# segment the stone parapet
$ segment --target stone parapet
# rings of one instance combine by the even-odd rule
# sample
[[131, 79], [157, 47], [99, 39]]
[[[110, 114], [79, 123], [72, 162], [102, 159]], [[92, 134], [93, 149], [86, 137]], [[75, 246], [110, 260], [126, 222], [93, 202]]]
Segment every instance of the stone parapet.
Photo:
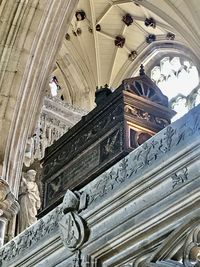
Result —
[[[183, 239], [188, 237], [190, 232], [196, 229], [199, 220], [200, 194], [199, 190], [200, 182], [200, 171], [199, 167], [200, 155], [200, 106], [197, 106], [182, 118], [164, 129], [105, 172], [77, 192], [70, 194], [65, 198], [64, 202], [22, 233], [0, 249], [1, 267], [28, 266], [40, 267], [67, 266], [124, 266], [130, 266], [139, 267], [144, 262], [153, 257], [154, 253], [174, 230], [185, 225], [193, 225], [195, 229], [184, 226], [189, 230], [179, 239], [178, 237], [166, 246], [174, 246], [175, 254], [171, 253], [162, 264], [162, 259], [156, 258], [160, 263], [152, 260], [148, 262], [149, 266], [197, 266], [193, 265], [183, 265], [178, 261], [178, 249], [183, 248]], [[196, 262], [198, 262], [198, 255], [196, 254]], [[176, 265], [171, 265], [174, 260]], [[67, 248], [70, 243], [70, 249]], [[170, 261], [169, 265], [165, 264]]]

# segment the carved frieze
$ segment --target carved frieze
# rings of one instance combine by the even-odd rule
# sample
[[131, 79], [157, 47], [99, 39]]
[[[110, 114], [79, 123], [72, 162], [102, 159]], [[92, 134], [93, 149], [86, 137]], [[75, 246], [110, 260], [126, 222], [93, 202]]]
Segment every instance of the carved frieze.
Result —
[[[58, 222], [61, 222], [63, 217], [68, 214], [75, 214], [80, 217], [72, 216], [80, 235], [79, 223], [84, 225], [84, 229], [83, 236], [78, 236], [75, 246], [78, 252], [83, 240], [87, 240], [87, 236], [88, 230], [80, 216], [80, 211], [85, 208], [92, 209], [100, 202], [101, 203], [108, 198], [115, 189], [120, 189], [124, 188], [124, 184], [127, 180], [129, 185], [139, 177], [141, 177], [151, 169], [148, 168], [154, 168], [158, 165], [160, 161], [165, 161], [166, 157], [170, 160], [171, 156], [182, 151], [185, 155], [186, 144], [191, 150], [199, 142], [200, 128], [200, 107], [196, 107], [183, 118], [168, 127], [141, 146], [134, 151], [108, 171], [99, 176], [96, 180], [91, 182], [90, 185], [85, 186], [80, 192], [73, 193], [74, 197], [66, 197], [64, 203], [45, 216], [35, 224], [19, 235], [0, 249], [0, 258], [4, 266], [11, 266], [10, 261], [14, 262], [23, 256], [27, 250], [33, 247], [35, 249], [41, 240], [48, 240], [54, 233], [58, 234]], [[154, 261], [145, 266], [181, 266], [194, 267], [199, 265], [199, 231], [196, 218], [193, 222], [189, 222], [188, 229], [187, 239], [184, 246], [184, 259], [183, 263], [178, 262], [163, 258], [162, 262], [155, 256]], [[176, 177], [188, 176], [188, 181], [178, 183], [180, 187], [195, 178], [198, 178], [199, 172], [195, 171], [195, 175], [191, 170], [191, 166], [181, 166], [176, 172]], [[169, 174], [168, 180], [171, 182], [170, 194], [178, 189], [178, 184], [173, 189], [173, 180]], [[66, 223], [72, 219], [69, 215], [64, 222], [66, 228]], [[166, 248], [171, 250], [173, 247], [167, 243]], [[181, 228], [178, 234], [186, 233]], [[177, 240], [179, 235], [175, 235], [173, 240]], [[86, 239], [82, 238], [86, 234]], [[157, 255], [161, 255], [159, 250]], [[131, 175], [137, 172], [137, 175]], [[164, 254], [166, 255], [165, 251], [163, 247]], [[63, 214], [63, 206], [65, 210]], [[66, 244], [71, 243], [66, 241]], [[71, 228], [73, 230], [73, 224]], [[192, 139], [193, 145], [191, 143]]]
[[50, 234], [58, 228], [58, 221], [61, 220], [62, 216], [63, 216], [62, 211], [62, 207], [58, 207], [42, 219], [37, 222], [37, 223], [30, 227], [20, 234], [13, 240], [5, 245], [1, 250], [0, 248], [0, 259], [2, 259], [2, 262], [6, 261], [6, 262], [10, 261], [16, 257], [17, 257], [23, 252], [33, 246], [39, 242], [43, 239], [48, 237], [49, 233]]
[[122, 112], [123, 108], [120, 104], [119, 106], [117, 106], [108, 114], [104, 118], [97, 121], [92, 122], [90, 126], [90, 130], [88, 132], [88, 129], [83, 129], [81, 134], [73, 143], [67, 142], [64, 146], [62, 150], [57, 153], [52, 159], [53, 160], [48, 160], [48, 164], [44, 164], [44, 176], [48, 176], [52, 173], [53, 173], [57, 170], [76, 155], [87, 146], [90, 141], [90, 143], [93, 141], [99, 136], [100, 132], [105, 131], [111, 127], [109, 126], [116, 124], [120, 119]]
[[123, 130], [118, 127], [113, 131], [105, 138], [100, 142], [96, 143], [91, 150], [86, 151], [83, 155], [76, 159], [72, 165], [68, 167], [61, 173], [53, 179], [46, 183], [46, 190], [47, 194], [46, 195], [45, 204], [51, 205], [54, 201], [60, 198], [68, 188], [73, 189], [77, 184], [77, 180], [79, 184], [83, 183], [89, 177], [106, 162], [111, 159], [116, 155], [122, 152], [122, 146]]
[[155, 114], [149, 113], [146, 111], [135, 107], [130, 105], [125, 105], [124, 110], [126, 113], [134, 116], [137, 118], [142, 119], [148, 121], [149, 121], [156, 124], [162, 128], [163, 128], [170, 124], [170, 121], [166, 119], [162, 118], [157, 115], [157, 117]]
[[[129, 179], [140, 172], [140, 173], [149, 167], [159, 158], [163, 156], [167, 153], [177, 149], [177, 147], [182, 145], [187, 140], [188, 143], [193, 137], [200, 134], [200, 113], [194, 109], [188, 114], [192, 120], [184, 119], [178, 129], [170, 125], [159, 134], [143, 144], [142, 146], [138, 147], [136, 151], [129, 157], [123, 158], [116, 169], [116, 167], [112, 168], [99, 177], [99, 179], [93, 183], [92, 189], [90, 185], [89, 194], [89, 204], [93, 203], [120, 186], [120, 184]], [[184, 168], [176, 172], [171, 176], [172, 182], [172, 189], [186, 182], [189, 176], [188, 173], [188, 168], [184, 166]], [[87, 186], [86, 189], [87, 192]]]

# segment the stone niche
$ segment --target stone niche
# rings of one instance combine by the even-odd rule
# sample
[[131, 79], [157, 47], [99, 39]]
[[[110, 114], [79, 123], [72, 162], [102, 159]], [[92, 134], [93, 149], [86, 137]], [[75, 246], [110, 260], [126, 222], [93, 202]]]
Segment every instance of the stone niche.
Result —
[[103, 88], [96, 92], [96, 99], [97, 107], [87, 115], [51, 146], [46, 149], [45, 156], [43, 160], [43, 172], [44, 196], [43, 211], [38, 215], [41, 217], [60, 203], [67, 189], [76, 190], [88, 183], [126, 155], [169, 124], [174, 112], [168, 108], [168, 101], [167, 97], [163, 95], [159, 88], [145, 75], [141, 75], [137, 77], [124, 80], [120, 86], [112, 93], [108, 93], [109, 88]]

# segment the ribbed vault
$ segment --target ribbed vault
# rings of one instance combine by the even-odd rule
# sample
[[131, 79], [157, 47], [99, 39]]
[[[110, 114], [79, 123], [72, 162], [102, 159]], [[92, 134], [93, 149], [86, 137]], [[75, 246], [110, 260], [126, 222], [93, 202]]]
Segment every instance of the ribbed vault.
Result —
[[[90, 0], [88, 1], [80, 0], [76, 11], [85, 11], [85, 18], [82, 20], [77, 20], [76, 16], [74, 15], [67, 34], [57, 59], [57, 74], [62, 84], [62, 88], [68, 88], [65, 92], [65, 99], [75, 105], [89, 109], [93, 107], [95, 88], [107, 84], [112, 88], [116, 88], [122, 80], [137, 71], [141, 62], [146, 62], [153, 57], [151, 54], [155, 49], [160, 50], [164, 47], [169, 46], [167, 52], [175, 50], [179, 50], [181, 46], [185, 48], [185, 52], [189, 47], [189, 54], [199, 55], [199, 40], [198, 23], [200, 12], [196, 6], [196, 1], [190, 1], [190, 5], [187, 0], [175, 1], [156, 0], [152, 1], [144, 0], [137, 1], [125, 0]], [[120, 46], [115, 46], [115, 39], [119, 36], [125, 38], [125, 43]], [[123, 19], [128, 13], [134, 21], [128, 26], [124, 23]], [[155, 25], [145, 25], [145, 20], [153, 18]], [[152, 42], [152, 36], [156, 37]], [[151, 38], [147, 39], [151, 34]]]
[[[72, 104], [89, 110], [94, 107], [94, 94], [97, 87], [107, 84], [111, 87], [116, 88], [122, 80], [136, 72], [140, 64], [153, 58], [162, 48], [167, 46], [169, 52], [171, 47], [175, 50], [182, 47], [189, 53], [198, 60], [200, 56], [200, 34], [199, 30], [200, 8], [198, 0], [134, 0], [78, 0], [50, 0], [1, 0], [0, 5], [1, 22], [0, 39], [0, 120], [1, 124], [0, 135], [0, 175], [10, 183], [12, 191], [17, 192], [26, 141], [34, 126], [37, 117], [44, 92], [48, 86], [48, 80], [53, 70], [58, 79], [64, 94], [65, 101]], [[86, 18], [78, 21], [73, 12], [82, 10], [86, 13]], [[128, 26], [122, 21], [123, 17], [128, 14], [133, 18], [133, 23]], [[144, 21], [151, 18], [155, 19], [156, 27], [145, 26]], [[125, 38], [125, 43], [118, 38], [117, 42], [119, 46], [115, 46], [115, 41], [118, 36]], [[145, 42], [149, 34], [153, 35]]]

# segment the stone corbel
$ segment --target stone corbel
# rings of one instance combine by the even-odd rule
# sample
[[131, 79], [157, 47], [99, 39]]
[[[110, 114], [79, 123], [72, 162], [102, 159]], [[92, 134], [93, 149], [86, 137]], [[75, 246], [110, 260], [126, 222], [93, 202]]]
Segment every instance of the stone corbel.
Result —
[[73, 192], [69, 190], [68, 189], [63, 200], [63, 211], [64, 215], [60, 221], [59, 222], [59, 227], [61, 239], [63, 243], [66, 248], [72, 251], [78, 250], [81, 246], [86, 240], [88, 236], [88, 229], [86, 223], [79, 214], [80, 211], [86, 208], [86, 197], [85, 193], [81, 194], [78, 192]]

